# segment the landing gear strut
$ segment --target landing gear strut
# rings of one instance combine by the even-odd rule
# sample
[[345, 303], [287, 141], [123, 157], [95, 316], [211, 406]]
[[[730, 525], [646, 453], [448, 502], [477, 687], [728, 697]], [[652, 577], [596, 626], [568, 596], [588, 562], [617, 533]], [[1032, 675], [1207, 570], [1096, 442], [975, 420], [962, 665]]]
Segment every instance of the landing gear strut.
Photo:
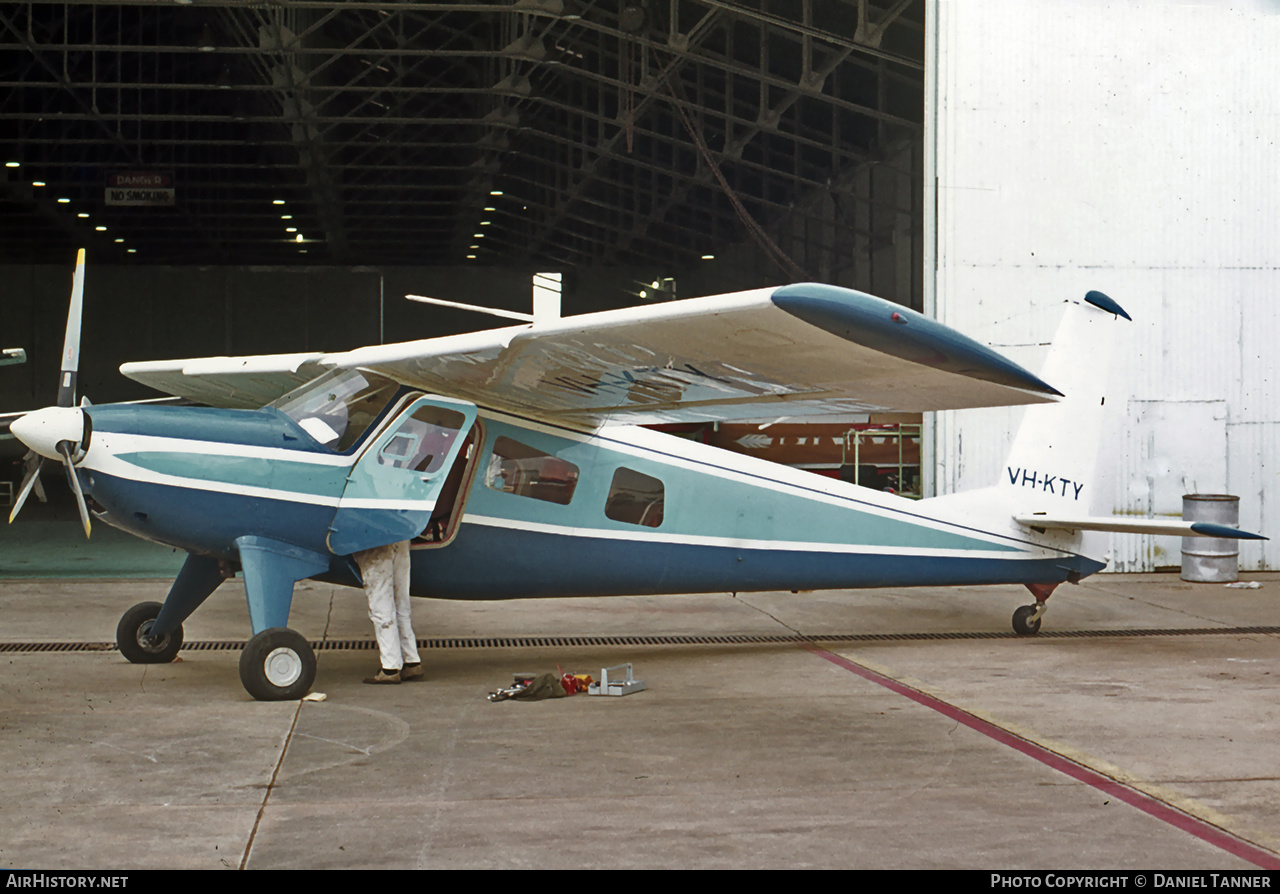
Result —
[[1029, 584], [1025, 585], [1036, 599], [1036, 604], [1021, 606], [1014, 611], [1012, 618], [1012, 627], [1017, 634], [1025, 636], [1037, 634], [1041, 626], [1041, 620], [1047, 609], [1047, 600], [1058, 584]]
[[118, 625], [116, 633], [117, 646], [124, 657], [132, 663], [155, 664], [172, 662], [183, 645], [183, 633], [181, 625], [167, 634], [153, 637], [151, 630], [162, 606], [157, 602], [145, 602], [134, 606], [124, 613]]

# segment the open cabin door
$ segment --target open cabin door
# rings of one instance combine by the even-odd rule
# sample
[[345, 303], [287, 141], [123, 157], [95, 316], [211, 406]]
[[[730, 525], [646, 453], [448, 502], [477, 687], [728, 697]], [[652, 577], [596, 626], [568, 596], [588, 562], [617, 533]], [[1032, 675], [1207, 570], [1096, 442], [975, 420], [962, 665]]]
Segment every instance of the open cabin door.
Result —
[[472, 403], [416, 393], [402, 398], [399, 408], [388, 417], [389, 421], [368, 441], [351, 468], [328, 537], [328, 547], [336, 556], [412, 539], [427, 526], [445, 483], [446, 476], [461, 450], [476, 417], [476, 407]]

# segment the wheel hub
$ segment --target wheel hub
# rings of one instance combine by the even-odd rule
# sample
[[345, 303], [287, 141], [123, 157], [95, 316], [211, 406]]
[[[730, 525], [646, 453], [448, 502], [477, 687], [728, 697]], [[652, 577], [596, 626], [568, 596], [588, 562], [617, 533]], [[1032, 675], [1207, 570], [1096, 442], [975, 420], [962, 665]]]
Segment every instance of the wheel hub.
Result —
[[162, 636], [153, 636], [151, 632], [155, 620], [147, 620], [138, 627], [136, 641], [140, 647], [150, 652], [161, 652], [167, 644], [169, 639], [168, 635]]
[[273, 685], [281, 688], [285, 688], [297, 681], [303, 672], [303, 663], [301, 657], [292, 649], [282, 647], [274, 650], [268, 654], [264, 662], [264, 674], [267, 680]]

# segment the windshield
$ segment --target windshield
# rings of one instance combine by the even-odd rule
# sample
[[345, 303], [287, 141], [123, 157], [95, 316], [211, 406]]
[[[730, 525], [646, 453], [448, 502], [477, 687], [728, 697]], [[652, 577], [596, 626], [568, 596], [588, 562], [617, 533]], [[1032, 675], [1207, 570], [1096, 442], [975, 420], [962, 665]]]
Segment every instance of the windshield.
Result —
[[286, 394], [267, 406], [286, 414], [320, 443], [340, 453], [350, 449], [374, 421], [399, 388], [398, 383], [379, 374], [361, 370], [338, 370], [326, 374]]

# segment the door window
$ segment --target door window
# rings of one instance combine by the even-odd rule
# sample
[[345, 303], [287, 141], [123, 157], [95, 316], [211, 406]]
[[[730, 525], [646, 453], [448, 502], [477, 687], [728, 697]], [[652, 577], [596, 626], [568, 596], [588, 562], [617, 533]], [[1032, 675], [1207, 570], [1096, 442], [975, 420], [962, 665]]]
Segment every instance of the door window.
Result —
[[430, 474], [440, 470], [455, 443], [466, 420], [463, 414], [448, 408], [425, 404], [401, 422], [395, 431], [380, 447], [377, 457], [378, 464]]

